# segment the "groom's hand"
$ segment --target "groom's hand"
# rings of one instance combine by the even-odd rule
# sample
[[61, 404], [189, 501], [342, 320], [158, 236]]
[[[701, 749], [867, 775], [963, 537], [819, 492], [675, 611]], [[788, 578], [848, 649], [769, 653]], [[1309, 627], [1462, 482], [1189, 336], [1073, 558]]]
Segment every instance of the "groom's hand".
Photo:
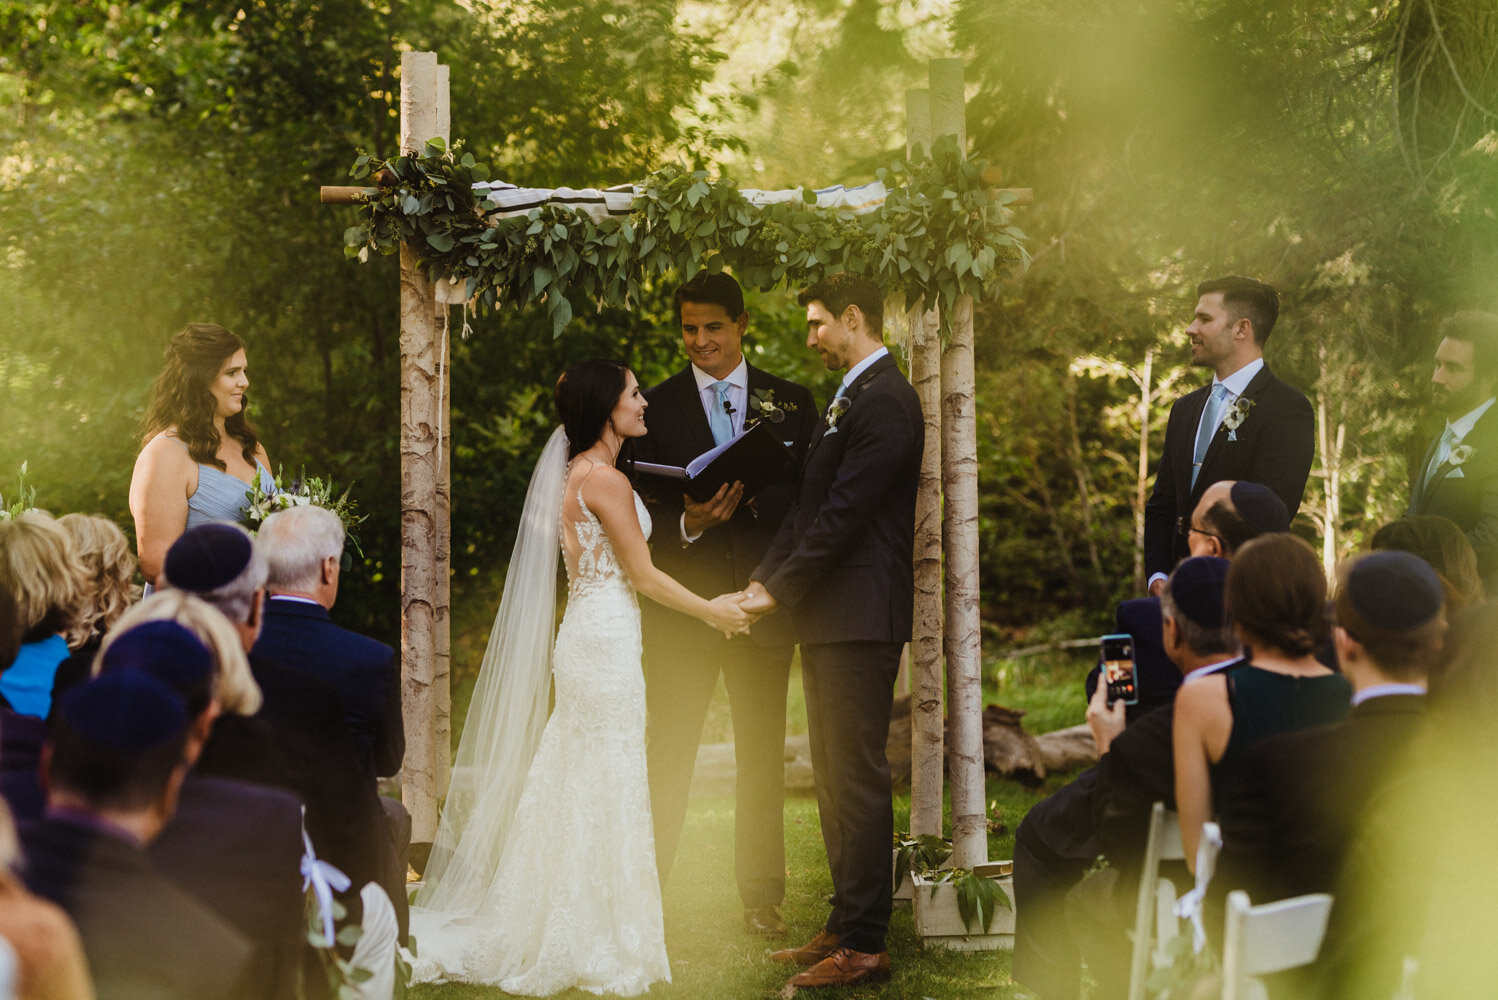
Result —
[[724, 484], [711, 499], [703, 502], [694, 501], [690, 496], [683, 494], [684, 512], [684, 528], [688, 537], [694, 538], [707, 529], [726, 523], [731, 519], [743, 497], [744, 487], [740, 481], [729, 484]]
[[772, 595], [757, 581], [753, 581], [741, 593], [739, 600], [740, 607], [756, 620], [761, 617], [772, 612], [778, 607], [778, 603]]

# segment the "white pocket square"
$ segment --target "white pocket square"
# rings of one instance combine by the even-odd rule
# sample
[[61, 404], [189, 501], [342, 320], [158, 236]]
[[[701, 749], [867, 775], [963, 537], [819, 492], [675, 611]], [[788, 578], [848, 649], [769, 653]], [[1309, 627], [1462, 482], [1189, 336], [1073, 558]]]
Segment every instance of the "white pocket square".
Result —
[[1454, 468], [1447, 472], [1444, 478], [1465, 478], [1463, 470], [1459, 468]]
[[834, 426], [829, 428], [824, 432], [823, 437], [825, 437], [837, 433], [838, 428]]

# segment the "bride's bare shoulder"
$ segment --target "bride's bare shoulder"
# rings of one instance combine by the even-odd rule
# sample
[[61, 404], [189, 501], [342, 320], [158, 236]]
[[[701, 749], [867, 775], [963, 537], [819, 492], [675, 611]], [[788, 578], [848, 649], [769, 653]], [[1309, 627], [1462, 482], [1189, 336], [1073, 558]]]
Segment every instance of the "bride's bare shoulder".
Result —
[[629, 479], [624, 473], [616, 468], [600, 463], [594, 463], [593, 468], [584, 471], [579, 478], [580, 482], [579, 490], [588, 506], [596, 511], [600, 505], [612, 505], [616, 504], [633, 506], [633, 493]]

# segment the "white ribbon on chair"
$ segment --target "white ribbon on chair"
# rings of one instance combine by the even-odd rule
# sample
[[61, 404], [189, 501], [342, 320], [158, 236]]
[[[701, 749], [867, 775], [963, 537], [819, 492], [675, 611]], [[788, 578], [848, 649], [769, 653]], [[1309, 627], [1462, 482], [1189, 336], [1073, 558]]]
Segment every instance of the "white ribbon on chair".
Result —
[[1222, 833], [1217, 823], [1203, 823], [1202, 835], [1198, 845], [1195, 869], [1195, 887], [1176, 901], [1174, 913], [1179, 918], [1189, 920], [1192, 926], [1194, 952], [1200, 955], [1206, 944], [1207, 938], [1203, 915], [1203, 907], [1205, 895], [1215, 870], [1215, 862], [1222, 845]]
[[316, 857], [310, 838], [303, 828], [304, 854], [301, 859], [301, 872], [304, 878], [303, 893], [309, 886], [313, 889], [323, 923], [328, 947], [332, 947], [336, 940], [335, 919], [333, 909], [333, 894], [348, 889], [352, 880], [335, 866]]

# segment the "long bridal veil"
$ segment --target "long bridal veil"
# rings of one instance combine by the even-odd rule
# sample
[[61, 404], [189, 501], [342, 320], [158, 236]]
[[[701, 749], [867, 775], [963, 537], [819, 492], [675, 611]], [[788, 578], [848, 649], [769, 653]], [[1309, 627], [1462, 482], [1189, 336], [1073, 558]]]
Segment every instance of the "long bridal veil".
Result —
[[425, 885], [414, 900], [417, 907], [454, 917], [475, 911], [484, 901], [499, 864], [532, 759], [547, 721], [554, 633], [561, 508], [567, 471], [567, 437], [559, 427], [546, 444], [530, 482], [502, 598], [469, 707], [452, 771], [452, 780], [425, 875]]

